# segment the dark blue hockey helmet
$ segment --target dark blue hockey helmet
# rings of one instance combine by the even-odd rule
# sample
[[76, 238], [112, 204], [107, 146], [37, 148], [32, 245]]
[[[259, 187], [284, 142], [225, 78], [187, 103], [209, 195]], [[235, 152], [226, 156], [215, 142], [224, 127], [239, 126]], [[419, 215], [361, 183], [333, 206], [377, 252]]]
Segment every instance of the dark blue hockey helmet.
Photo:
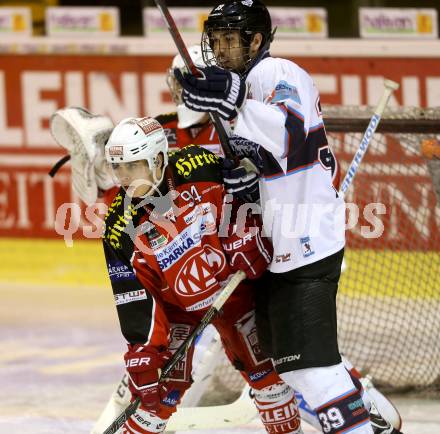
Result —
[[241, 70], [234, 72], [246, 73], [252, 63], [252, 59], [249, 50], [250, 46], [255, 34], [260, 33], [262, 36], [262, 41], [260, 45], [260, 49], [268, 49], [269, 45], [272, 40], [272, 23], [270, 15], [265, 5], [259, 0], [230, 0], [217, 6], [212, 10], [204, 24], [204, 28], [202, 38], [202, 53], [204, 61], [207, 65], [216, 65], [223, 66], [221, 59], [217, 58], [214, 47], [215, 43], [214, 38], [214, 32], [219, 31], [225, 32], [232, 31], [239, 31], [243, 53], [243, 62]]

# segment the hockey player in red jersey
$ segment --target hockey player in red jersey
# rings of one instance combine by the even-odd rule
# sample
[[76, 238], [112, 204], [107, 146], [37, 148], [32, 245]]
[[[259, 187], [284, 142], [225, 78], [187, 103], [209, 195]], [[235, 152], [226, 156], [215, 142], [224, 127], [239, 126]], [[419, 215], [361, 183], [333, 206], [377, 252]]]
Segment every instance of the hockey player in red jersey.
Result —
[[[249, 279], [257, 279], [263, 273], [271, 259], [271, 246], [260, 233], [259, 219], [237, 207], [236, 200], [229, 203], [224, 191], [220, 159], [211, 152], [196, 146], [189, 146], [167, 156], [167, 140], [161, 125], [153, 118], [131, 118], [123, 121], [115, 127], [105, 147], [106, 159], [111, 165], [116, 179], [122, 186], [109, 208], [105, 222], [104, 249], [122, 332], [129, 346], [124, 357], [132, 394], [141, 398], [142, 405], [124, 426], [123, 433], [163, 433], [168, 419], [191, 384], [191, 350], [172, 373], [168, 381], [159, 383], [160, 369], [201, 318], [235, 270], [242, 269]], [[287, 433], [300, 433], [300, 421], [293, 391], [279, 379], [270, 360], [261, 356], [255, 330], [251, 280], [241, 283], [213, 323], [219, 332], [228, 357], [252, 388], [261, 419], [268, 432]], [[220, 237], [219, 230], [224, 232], [225, 237]]]
[[[395, 429], [377, 414], [374, 404], [368, 411], [361, 397], [361, 385], [356, 378], [350, 376], [341, 360], [337, 341], [336, 296], [345, 244], [344, 203], [334, 184], [337, 164], [327, 141], [320, 108], [319, 94], [310, 76], [294, 62], [269, 56], [269, 46], [273, 38], [270, 14], [261, 0], [240, 1], [230, 0], [213, 8], [205, 23], [201, 49], [207, 66], [201, 69], [201, 78], [176, 70], [176, 77], [183, 86], [183, 101], [192, 110], [215, 112], [231, 124], [234, 134], [242, 138], [241, 142], [232, 142], [238, 155], [252, 157], [260, 172], [259, 192], [267, 230], [274, 246], [274, 256], [267, 272], [258, 283], [256, 306], [258, 333], [265, 353], [273, 359], [277, 371], [285, 382], [300, 392], [318, 415], [322, 431], [326, 433], [399, 433], [400, 417]], [[239, 169], [231, 167], [231, 181], [236, 182]], [[231, 183], [226, 175], [225, 184]]]

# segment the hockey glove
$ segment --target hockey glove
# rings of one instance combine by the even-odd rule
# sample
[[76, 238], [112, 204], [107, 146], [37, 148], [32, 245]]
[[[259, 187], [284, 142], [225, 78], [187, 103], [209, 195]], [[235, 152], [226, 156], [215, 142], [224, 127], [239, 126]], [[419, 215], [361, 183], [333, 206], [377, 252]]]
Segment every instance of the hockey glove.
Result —
[[226, 120], [231, 120], [235, 118], [242, 107], [245, 101], [247, 93], [247, 87], [245, 83], [238, 74], [216, 66], [205, 67], [199, 69], [203, 76], [199, 78], [187, 73], [183, 74], [179, 69], [174, 69], [174, 74], [176, 78], [183, 87], [182, 97], [185, 104], [189, 109], [200, 112], [216, 112], [222, 118]]
[[157, 408], [160, 402], [161, 397], [166, 395], [165, 383], [159, 383], [161, 369], [171, 357], [171, 353], [167, 351], [159, 352], [157, 348], [139, 345], [128, 345], [128, 351], [124, 354], [125, 365], [130, 379], [129, 384], [129, 388], [133, 396], [141, 399], [143, 407], [153, 410]]
[[245, 158], [240, 161], [240, 165], [237, 166], [235, 161], [230, 159], [223, 159], [223, 181], [226, 192], [231, 194], [238, 198], [244, 202], [257, 202], [259, 199], [259, 181], [258, 170], [252, 162], [247, 158]]
[[240, 270], [244, 271], [249, 279], [257, 279], [264, 273], [272, 259], [273, 249], [271, 244], [267, 238], [261, 236], [262, 228], [262, 224], [260, 218], [254, 215], [248, 214], [244, 223], [237, 222], [236, 224], [230, 225], [228, 236], [222, 239], [222, 246], [228, 257], [230, 266], [234, 272]]

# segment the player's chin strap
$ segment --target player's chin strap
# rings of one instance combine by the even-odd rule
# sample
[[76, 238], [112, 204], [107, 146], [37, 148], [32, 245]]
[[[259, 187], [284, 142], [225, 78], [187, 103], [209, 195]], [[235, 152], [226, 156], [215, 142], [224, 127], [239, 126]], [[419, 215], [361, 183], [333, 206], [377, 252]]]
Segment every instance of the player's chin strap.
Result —
[[275, 34], [277, 30], [276, 26], [272, 31], [270, 36], [262, 48], [261, 48], [256, 56], [248, 61], [245, 72], [243, 74], [239, 74], [244, 81], [246, 79], [249, 73], [255, 65], [265, 58], [270, 56], [269, 51], [269, 49], [270, 45], [274, 38]]
[[53, 137], [60, 146], [67, 150], [68, 154], [55, 164], [48, 175], [54, 176], [57, 172], [67, 161], [71, 160], [73, 189], [84, 202], [89, 205], [96, 201], [99, 188], [106, 190], [114, 185], [113, 179], [107, 169], [104, 153], [104, 147], [114, 127], [110, 117], [92, 114], [80, 107], [69, 107], [55, 111], [50, 120], [50, 130]]
[[[168, 169], [168, 164], [163, 163], [162, 167], [161, 168], [161, 173], [159, 178], [157, 178], [156, 173], [156, 166], [153, 170], [153, 179], [155, 183], [155, 186], [148, 192], [148, 196], [154, 189], [158, 189], [162, 183], [166, 173], [167, 184], [169, 188], [174, 190], [175, 189], [174, 182], [173, 177], [172, 179], [171, 173]], [[162, 157], [165, 159], [165, 156]]]

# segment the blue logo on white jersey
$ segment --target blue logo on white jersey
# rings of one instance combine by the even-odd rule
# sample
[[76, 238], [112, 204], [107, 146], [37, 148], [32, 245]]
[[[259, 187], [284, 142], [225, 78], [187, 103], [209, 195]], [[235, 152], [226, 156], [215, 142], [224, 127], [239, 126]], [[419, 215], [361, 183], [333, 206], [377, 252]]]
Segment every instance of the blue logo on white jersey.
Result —
[[308, 237], [300, 238], [300, 239], [303, 255], [306, 258], [314, 254], [315, 253], [313, 249], [311, 244], [310, 237], [306, 236]]
[[273, 103], [284, 102], [288, 100], [291, 100], [300, 105], [301, 105], [301, 101], [298, 90], [295, 86], [288, 83], [284, 80], [282, 80], [276, 85], [274, 95], [271, 101]]

